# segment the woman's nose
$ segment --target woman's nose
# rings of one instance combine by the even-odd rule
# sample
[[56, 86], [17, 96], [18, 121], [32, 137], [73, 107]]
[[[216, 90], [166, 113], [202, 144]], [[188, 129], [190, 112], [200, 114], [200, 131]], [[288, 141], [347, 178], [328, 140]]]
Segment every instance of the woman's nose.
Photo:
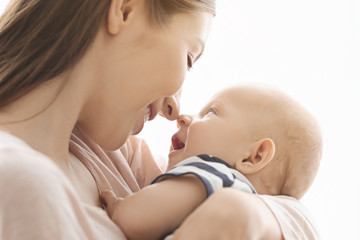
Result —
[[185, 115], [184, 114], [180, 115], [177, 119], [177, 123], [179, 128], [182, 127], [190, 126], [188, 125], [191, 123], [192, 119], [193, 118], [189, 115]]
[[180, 98], [181, 92], [179, 92], [174, 95], [170, 97], [166, 97], [163, 104], [162, 111], [163, 116], [169, 120], [176, 120], [179, 115], [180, 107]]

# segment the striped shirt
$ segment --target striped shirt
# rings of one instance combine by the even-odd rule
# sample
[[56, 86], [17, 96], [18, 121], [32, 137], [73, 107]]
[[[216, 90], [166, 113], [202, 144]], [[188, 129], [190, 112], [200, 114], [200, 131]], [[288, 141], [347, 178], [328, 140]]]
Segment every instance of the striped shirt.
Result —
[[214, 157], [204, 154], [195, 156], [185, 159], [176, 165], [170, 170], [154, 179], [152, 183], [158, 182], [163, 180], [167, 177], [174, 176], [182, 176], [186, 174], [190, 174], [194, 175], [200, 179], [206, 188], [207, 196], [208, 197], [216, 191], [226, 187], [230, 187], [233, 188], [250, 193], [256, 193], [255, 189], [245, 176], [231, 166], [226, 162], [218, 158]]

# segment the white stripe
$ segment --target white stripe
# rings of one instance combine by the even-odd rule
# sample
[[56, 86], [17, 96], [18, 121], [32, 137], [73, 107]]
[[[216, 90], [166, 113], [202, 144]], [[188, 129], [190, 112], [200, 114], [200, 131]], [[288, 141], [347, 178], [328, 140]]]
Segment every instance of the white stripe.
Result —
[[[217, 176], [213, 173], [195, 166], [183, 166], [192, 163], [200, 163], [205, 164], [212, 167], [223, 174], [227, 176], [231, 180], [235, 182], [231, 187], [235, 188], [239, 190], [251, 193], [253, 192], [252, 189], [254, 189], [250, 182], [248, 181], [246, 177], [239, 172], [234, 169], [232, 169], [221, 163], [215, 162], [209, 162], [202, 159], [196, 156], [187, 159], [181, 162], [168, 172], [168, 174], [174, 173], [175, 175], [182, 174], [191, 174], [191, 172], [195, 173], [201, 176], [206, 179], [212, 186], [214, 192], [218, 190], [223, 188], [223, 179]], [[234, 179], [233, 173], [237, 177]]]

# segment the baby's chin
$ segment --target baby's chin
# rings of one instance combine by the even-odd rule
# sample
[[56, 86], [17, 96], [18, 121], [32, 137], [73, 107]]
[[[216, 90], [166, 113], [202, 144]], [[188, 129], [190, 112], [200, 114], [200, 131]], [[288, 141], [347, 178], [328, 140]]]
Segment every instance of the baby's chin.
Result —
[[173, 157], [169, 156], [168, 163], [167, 171], [168, 170], [169, 170], [177, 164], [183, 160], [185, 159], [178, 157]]
[[169, 153], [169, 159], [168, 168], [171, 168], [180, 162], [192, 156], [189, 156], [182, 151], [182, 149], [180, 150], [175, 150]]
[[181, 150], [175, 150], [169, 153], [168, 158], [168, 170], [170, 169], [177, 164], [182, 161], [188, 158], [199, 155], [201, 153], [191, 153], [187, 152], [183, 149], [179, 149]]

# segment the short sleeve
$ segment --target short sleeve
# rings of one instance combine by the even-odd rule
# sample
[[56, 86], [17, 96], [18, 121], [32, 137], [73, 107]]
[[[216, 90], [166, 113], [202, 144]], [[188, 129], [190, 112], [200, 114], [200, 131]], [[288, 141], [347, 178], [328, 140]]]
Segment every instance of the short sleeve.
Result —
[[301, 202], [294, 198], [286, 196], [280, 196], [258, 195], [266, 204], [270, 208], [278, 222], [280, 226], [283, 236], [285, 240], [300, 239], [313, 240], [320, 239], [315, 223], [310, 213]]
[[169, 177], [179, 177], [185, 175], [193, 175], [199, 179], [203, 184], [206, 190], [207, 196], [208, 197], [215, 192], [223, 188], [228, 187], [234, 188], [245, 192], [252, 193], [257, 193], [249, 181], [240, 173], [234, 169], [221, 159], [204, 154], [196, 156], [190, 157], [180, 162], [167, 172], [161, 175], [154, 179], [153, 183], [161, 181]]

